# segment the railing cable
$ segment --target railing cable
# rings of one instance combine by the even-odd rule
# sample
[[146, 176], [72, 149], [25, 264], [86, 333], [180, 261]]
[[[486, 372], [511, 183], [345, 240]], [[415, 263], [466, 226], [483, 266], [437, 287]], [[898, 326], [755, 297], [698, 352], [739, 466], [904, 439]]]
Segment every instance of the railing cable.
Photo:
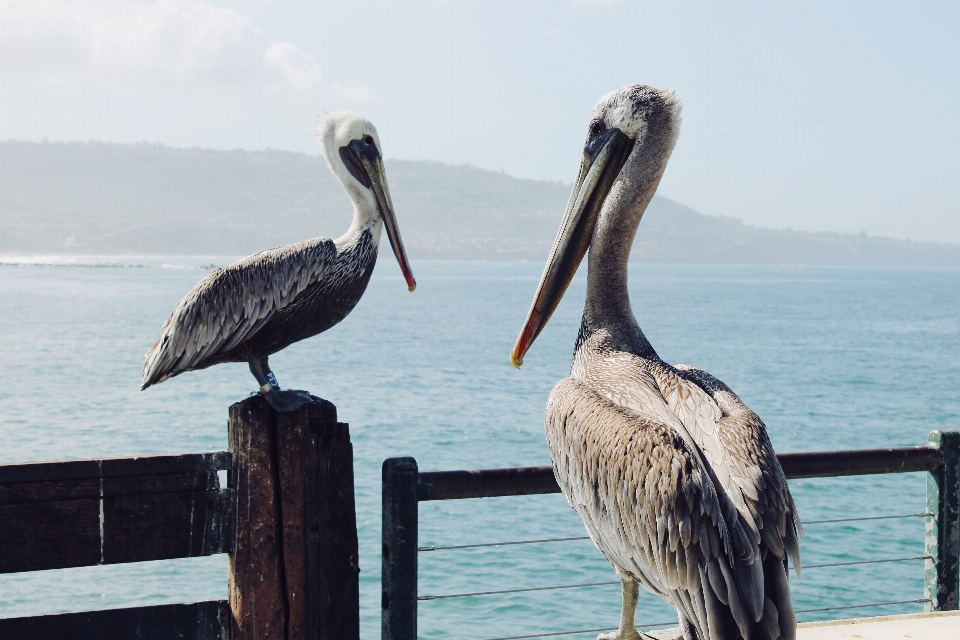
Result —
[[[539, 591], [602, 586], [619, 584], [619, 582], [609, 581], [603, 582], [525, 588], [456, 594], [448, 594], [424, 596], [418, 596], [417, 600], [421, 601], [465, 597], [528, 592]], [[933, 559], [929, 554], [910, 557], [866, 560], [810, 565], [803, 565], [801, 569], [808, 569], [847, 566], [868, 564], [924, 560]]]
[[929, 517], [935, 514], [928, 512], [922, 512], [923, 513], [893, 515], [864, 517], [851, 518], [831, 519], [802, 522], [802, 525], [836, 523], [860, 521], [866, 521], [890, 519], [908, 518], [917, 517]]
[[451, 594], [424, 596], [418, 596], [417, 600], [422, 601], [451, 598], [467, 597], [472, 596], [481, 596], [501, 594], [553, 590], [614, 585], [619, 585], [620, 581], [604, 581], [606, 582], [587, 583], [568, 585], [548, 586], [542, 587], [501, 590], [455, 594]]
[[795, 613], [803, 613], [818, 612], [849, 609], [875, 607], [876, 606], [887, 606], [903, 604], [922, 603], [927, 603], [932, 601], [928, 598], [926, 598], [912, 600], [872, 603], [841, 606], [817, 608], [812, 609], [796, 610]]
[[897, 562], [933, 559], [932, 555], [922, 555], [918, 556], [899, 558], [853, 561], [812, 565], [802, 565], [800, 569], [804, 570], [816, 568], [820, 568], [846, 566], [867, 564]]
[[527, 544], [561, 542], [584, 540], [590, 540], [589, 536], [578, 536], [574, 537], [570, 537], [543, 539], [514, 541], [476, 544], [455, 545], [443, 546], [431, 546], [419, 547], [418, 551], [424, 552], [429, 551], [486, 547], [488, 547]]
[[[456, 545], [418, 547], [418, 551], [423, 552], [446, 550], [516, 545], [590, 540], [589, 536], [576, 536], [572, 537], [562, 537], [554, 538], [484, 543]], [[801, 522], [803, 526], [820, 524], [897, 519], [920, 517], [930, 517], [935, 515], [929, 512], [879, 516], [818, 520]]]

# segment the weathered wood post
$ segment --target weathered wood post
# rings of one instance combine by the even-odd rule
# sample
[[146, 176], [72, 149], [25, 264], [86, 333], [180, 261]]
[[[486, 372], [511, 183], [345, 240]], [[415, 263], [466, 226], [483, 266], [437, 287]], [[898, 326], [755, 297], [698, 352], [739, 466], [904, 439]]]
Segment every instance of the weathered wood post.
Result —
[[929, 473], [927, 484], [927, 511], [933, 515], [927, 517], [925, 536], [926, 554], [931, 557], [925, 561], [924, 596], [927, 600], [925, 611], [948, 611], [957, 610], [960, 597], [960, 433], [953, 430], [932, 431], [929, 438], [930, 446], [941, 451], [942, 461], [937, 468]]
[[417, 484], [419, 475], [417, 462], [413, 457], [385, 459], [382, 469], [382, 563], [381, 640], [417, 640], [417, 577], [418, 503]]
[[229, 448], [233, 456], [229, 484], [236, 498], [235, 550], [228, 558], [229, 601], [232, 612], [232, 640], [359, 640], [358, 548], [355, 508], [352, 448], [347, 424], [336, 422], [336, 407], [324, 400], [289, 413], [277, 413], [258, 395], [230, 407]]

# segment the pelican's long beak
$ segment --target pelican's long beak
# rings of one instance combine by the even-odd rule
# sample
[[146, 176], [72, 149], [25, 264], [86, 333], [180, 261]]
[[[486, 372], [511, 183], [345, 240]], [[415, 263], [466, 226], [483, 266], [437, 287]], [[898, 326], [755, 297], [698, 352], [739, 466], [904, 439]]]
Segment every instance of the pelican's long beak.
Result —
[[416, 289], [416, 284], [400, 235], [388, 186], [382, 161], [379, 155], [357, 154], [363, 168], [367, 174], [378, 205], [388, 238], [407, 284], [409, 293]]
[[634, 140], [618, 129], [609, 129], [597, 139], [589, 143], [584, 152], [578, 177], [574, 184], [571, 196], [532, 304], [511, 356], [512, 366], [519, 368], [527, 351], [545, 326], [565, 293], [590, 245], [597, 217], [604, 201], [634, 145]]

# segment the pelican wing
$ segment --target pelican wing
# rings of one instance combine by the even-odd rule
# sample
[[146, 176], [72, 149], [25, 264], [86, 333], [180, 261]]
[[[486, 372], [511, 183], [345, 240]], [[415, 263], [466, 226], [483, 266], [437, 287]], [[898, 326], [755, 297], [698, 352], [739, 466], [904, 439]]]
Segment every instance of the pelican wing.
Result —
[[728, 513], [732, 528], [737, 521], [752, 539], [748, 546], [740, 546], [738, 553], [748, 553], [756, 559], [763, 544], [781, 558], [788, 554], [798, 571], [800, 566], [796, 509], [763, 422], [725, 384], [704, 371], [683, 365], [677, 368], [655, 364], [641, 365], [635, 355], [620, 352], [605, 356], [605, 377], [589, 381], [596, 390], [616, 404], [663, 423], [677, 430], [705, 466], [711, 478], [719, 485], [722, 503], [731, 502], [742, 518]]
[[546, 409], [546, 434], [557, 480], [572, 507], [579, 512], [593, 541], [618, 572], [636, 578], [644, 588], [667, 599], [697, 625], [706, 638], [724, 638], [731, 622], [744, 631], [754, 626], [765, 611], [763, 566], [741, 547], [751, 542], [738, 527], [735, 509], [731, 523], [729, 509], [700, 456], [675, 426], [618, 404], [579, 381], [569, 377], [556, 384]]
[[311, 240], [259, 252], [224, 268], [217, 269], [202, 280], [181, 300], [163, 326], [159, 337], [145, 357], [141, 390], [183, 372], [217, 363], [217, 356], [230, 351], [252, 337], [268, 322], [297, 299], [308, 286], [321, 280], [330, 270], [336, 257], [336, 247], [328, 237]]
[[[750, 515], [758, 533], [766, 546], [781, 558], [789, 556], [799, 576], [801, 565], [798, 538], [802, 531], [795, 504], [763, 422], [726, 384], [703, 370], [685, 365], [677, 365], [678, 374], [672, 383], [666, 375], [664, 385], [668, 402], [675, 396], [688, 416], [693, 414], [689, 406], [710, 404], [716, 408], [716, 437], [720, 440], [722, 455], [720, 462], [731, 479], [729, 491], [737, 496], [735, 500], [741, 513]], [[691, 396], [699, 397], [699, 402], [682, 399]], [[702, 414], [704, 409], [698, 409], [697, 413]]]

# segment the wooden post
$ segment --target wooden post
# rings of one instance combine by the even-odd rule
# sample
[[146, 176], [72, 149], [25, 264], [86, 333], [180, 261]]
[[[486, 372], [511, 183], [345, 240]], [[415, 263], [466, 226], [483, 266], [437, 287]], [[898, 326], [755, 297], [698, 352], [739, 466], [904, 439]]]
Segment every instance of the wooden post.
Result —
[[418, 465], [413, 457], [385, 459], [382, 469], [382, 561], [381, 640], [417, 640], [417, 568], [418, 540]]
[[953, 430], [932, 431], [929, 438], [930, 446], [942, 453], [942, 463], [929, 474], [927, 484], [927, 509], [932, 515], [927, 518], [925, 537], [926, 552], [930, 557], [925, 563], [924, 596], [927, 600], [925, 611], [957, 611], [960, 598], [960, 433]]
[[336, 421], [336, 407], [324, 400], [291, 413], [277, 413], [258, 395], [230, 407], [229, 447], [233, 457], [229, 484], [236, 498], [235, 551], [230, 555], [228, 565], [229, 601], [232, 613], [232, 640], [359, 639], [358, 549], [354, 493], [352, 448], [347, 425]]

